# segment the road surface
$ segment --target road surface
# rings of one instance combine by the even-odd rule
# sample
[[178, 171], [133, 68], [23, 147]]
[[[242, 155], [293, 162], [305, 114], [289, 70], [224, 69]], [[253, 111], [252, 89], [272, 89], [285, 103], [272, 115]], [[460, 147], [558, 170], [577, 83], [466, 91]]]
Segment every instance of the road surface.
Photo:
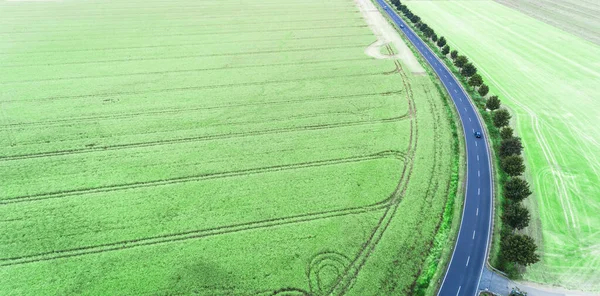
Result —
[[[466, 147], [466, 159], [467, 167], [465, 200], [459, 234], [451, 260], [438, 294], [442, 296], [476, 295], [487, 255], [487, 249], [490, 238], [492, 209], [492, 191], [491, 168], [485, 132], [478, 116], [477, 111], [459, 84], [457, 80], [445, 66], [414, 32], [407, 25], [394, 11], [392, 7], [382, 0], [377, 0], [378, 4], [383, 7], [392, 20], [407, 37], [434, 70], [452, 98], [461, 120], [464, 131]], [[483, 134], [483, 138], [475, 138], [474, 132], [480, 130]]]

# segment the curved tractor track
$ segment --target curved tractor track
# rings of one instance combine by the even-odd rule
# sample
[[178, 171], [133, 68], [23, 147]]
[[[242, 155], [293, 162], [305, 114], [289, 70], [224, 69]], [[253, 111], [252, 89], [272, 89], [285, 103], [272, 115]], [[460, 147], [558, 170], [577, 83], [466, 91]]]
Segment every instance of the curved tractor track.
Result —
[[[400, 73], [405, 89], [405, 95], [409, 108], [408, 113], [394, 117], [378, 120], [378, 122], [395, 122], [403, 120], [410, 120], [410, 136], [406, 151], [389, 150], [367, 155], [278, 166], [259, 168], [164, 180], [107, 186], [96, 188], [78, 189], [58, 192], [21, 196], [10, 199], [0, 200], [0, 205], [12, 203], [31, 202], [47, 199], [70, 197], [80, 197], [99, 192], [120, 190], [141, 187], [155, 186], [217, 178], [224, 178], [244, 175], [265, 173], [277, 171], [364, 161], [386, 158], [400, 159], [404, 162], [402, 173], [396, 189], [390, 196], [378, 202], [364, 206], [303, 214], [211, 228], [139, 238], [96, 245], [91, 245], [4, 258], [0, 258], [0, 267], [25, 264], [127, 249], [201, 238], [223, 234], [304, 222], [339, 216], [360, 214], [368, 212], [386, 210], [356, 258], [342, 260], [345, 264], [341, 264], [339, 258], [332, 261], [339, 273], [338, 280], [329, 290], [330, 293], [336, 290], [346, 291], [383, 234], [397, 207], [408, 182], [412, 168], [412, 160], [416, 146], [416, 118], [412, 90], [407, 78], [400, 65], [396, 61], [396, 69], [388, 74]], [[327, 294], [327, 287], [319, 281], [318, 274], [313, 272], [308, 278], [309, 282], [319, 294]], [[293, 288], [283, 288], [280, 293], [300, 290]], [[319, 262], [323, 260], [330, 261], [330, 255], [316, 254], [323, 257]], [[363, 121], [350, 124], [368, 124], [372, 121]], [[326, 127], [309, 127], [313, 128], [328, 128]]]
[[[229, 134], [160, 141], [85, 148], [33, 154], [13, 155], [0, 157], [0, 161], [96, 152], [107, 150], [125, 149], [192, 141], [201, 141], [224, 137], [241, 137], [269, 133], [281, 133], [295, 131], [299, 129], [324, 129], [342, 126], [371, 124], [377, 122], [397, 122], [409, 119], [409, 140], [405, 151], [387, 150], [373, 154], [284, 165], [249, 169], [153, 181], [111, 185], [93, 188], [84, 188], [55, 192], [18, 196], [0, 201], [0, 205], [5, 204], [34, 202], [47, 199], [72, 198], [93, 198], [94, 193], [173, 184], [272, 172], [371, 160], [385, 158], [392, 158], [402, 160], [401, 174], [395, 189], [387, 198], [366, 206], [338, 209], [215, 227], [146, 237], [141, 237], [95, 245], [82, 245], [66, 249], [24, 254], [0, 259], [0, 267], [26, 264], [95, 254], [196, 239], [237, 232], [300, 223], [333, 217], [362, 214], [368, 212], [381, 211], [382, 215], [356, 254], [349, 256], [333, 251], [323, 251], [314, 256], [307, 269], [307, 281], [310, 292], [294, 287], [284, 287], [276, 291], [265, 291], [265, 293], [287, 295], [291, 294], [306, 295], [343, 295], [351, 289], [358, 275], [380, 241], [397, 211], [407, 190], [413, 168], [415, 153], [418, 142], [418, 131], [417, 112], [413, 94], [413, 90], [406, 73], [398, 61], [394, 61], [396, 69], [383, 75], [397, 75], [401, 80], [404, 90], [394, 94], [403, 94], [408, 104], [408, 113], [389, 118], [297, 127]], [[336, 271], [337, 279], [332, 282], [325, 281], [318, 276], [323, 268]], [[433, 196], [438, 187], [438, 182], [432, 173], [427, 190], [427, 197]], [[439, 165], [435, 160], [443, 152], [434, 148], [434, 172], [439, 169]], [[43, 98], [48, 100], [61, 99], [79, 99], [87, 96], [76, 96]], [[382, 73], [367, 73], [356, 76], [382, 75]], [[430, 109], [420, 111], [435, 113], [431, 103]], [[60, 120], [49, 124], [63, 124]], [[79, 118], [83, 121], [97, 118]], [[393, 54], [392, 49], [387, 45], [387, 50]], [[13, 126], [5, 125], [0, 128], [9, 128]], [[117, 93], [99, 94], [102, 95], [114, 95]], [[24, 125], [39, 125], [35, 122]], [[262, 102], [258, 104], [269, 104], [272, 102]], [[426, 100], [431, 101], [431, 96], [427, 96]], [[421, 207], [426, 207], [429, 203], [424, 203]], [[172, 110], [177, 113], [182, 110]], [[170, 91], [175, 89], [162, 90]], [[266, 83], [276, 83], [280, 81]]]
[[409, 114], [411, 118], [410, 127], [410, 133], [408, 149], [405, 155], [405, 162], [400, 179], [396, 188], [387, 202], [385, 211], [367, 240], [360, 249], [356, 256], [338, 276], [337, 280], [328, 291], [320, 293], [322, 295], [341, 295], [346, 293], [352, 286], [356, 277], [379, 242], [390, 223], [399, 205], [407, 187], [413, 167], [413, 159], [417, 144], [417, 126], [416, 109], [413, 96], [412, 88], [408, 81], [408, 78], [404, 72], [399, 62], [395, 61], [396, 67], [406, 91], [406, 97], [409, 103]]

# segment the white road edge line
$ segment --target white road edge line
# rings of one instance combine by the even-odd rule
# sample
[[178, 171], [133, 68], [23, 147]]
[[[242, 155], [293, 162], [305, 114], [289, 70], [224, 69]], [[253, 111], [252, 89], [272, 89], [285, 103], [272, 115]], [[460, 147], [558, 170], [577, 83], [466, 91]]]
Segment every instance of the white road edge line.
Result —
[[[406, 27], [403, 31], [415, 45], [417, 45], [416, 34], [410, 27]], [[454, 251], [458, 244], [458, 238], [455, 244], [453, 252], [441, 285], [443, 287], [448, 274], [448, 271], [451, 265], [454, 258]], [[491, 236], [492, 224], [492, 219], [488, 219], [488, 230], [489, 232], [487, 236], [486, 246], [489, 247], [489, 241]], [[400, 18], [395, 11], [388, 11], [388, 15], [392, 16], [392, 17], [397, 25], [399, 20], [400, 22]], [[481, 267], [478, 282], [482, 281], [481, 280], [484, 264], [485, 266], [485, 260], [481, 265]], [[389, 7], [385, 2], [381, 0], [376, 0], [380, 5], [384, 7]], [[461, 217], [461, 223], [459, 229], [459, 233], [460, 233], [464, 222]], [[423, 41], [419, 39], [418, 45], [422, 48]], [[493, 186], [490, 186], [490, 195], [493, 196]], [[462, 216], [463, 218], [465, 215], [465, 211], [466, 207], [463, 207]], [[465, 183], [467, 188], [469, 181], [467, 176]], [[486, 144], [484, 145], [486, 151], [489, 155], [489, 151]], [[481, 126], [481, 121], [478, 115], [477, 121]], [[488, 163], [491, 168], [491, 160], [492, 159], [488, 158]], [[492, 203], [490, 203], [490, 211], [493, 213]], [[457, 292], [457, 296], [460, 293], [461, 287], [460, 285]], [[469, 101], [469, 103], [474, 109], [475, 107], [473, 103]], [[493, 181], [492, 178], [490, 173], [490, 182], [492, 185]], [[449, 91], [448, 87], [444, 83], [444, 88]], [[465, 162], [468, 168], [468, 156]], [[441, 62], [436, 56], [435, 60]], [[449, 71], [449, 70], [444, 64], [444, 68]], [[453, 85], [452, 80], [448, 84]], [[441, 290], [436, 294], [439, 296]], [[486, 258], [488, 257], [487, 250], [486, 252]], [[466, 148], [468, 154], [468, 144]], [[434, 66], [433, 65], [430, 61], [430, 65]], [[463, 126], [463, 130], [465, 130], [464, 125]], [[466, 192], [465, 194], [465, 200], [466, 198]], [[410, 32], [411, 34], [406, 33]], [[458, 106], [454, 106], [458, 108]]]

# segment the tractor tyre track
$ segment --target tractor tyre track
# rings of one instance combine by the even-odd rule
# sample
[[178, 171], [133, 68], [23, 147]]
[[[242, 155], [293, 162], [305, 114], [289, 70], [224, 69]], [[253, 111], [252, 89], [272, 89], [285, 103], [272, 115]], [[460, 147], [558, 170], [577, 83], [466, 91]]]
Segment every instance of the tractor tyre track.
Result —
[[267, 101], [251, 103], [237, 103], [213, 106], [200, 106], [180, 108], [168, 108], [152, 109], [142, 112], [136, 112], [117, 114], [112, 114], [66, 118], [53, 120], [13, 123], [8, 123], [0, 125], [0, 129], [6, 129], [41, 125], [45, 126], [54, 125], [68, 125], [73, 123], [77, 123], [96, 120], [106, 120], [130, 118], [147, 115], [175, 114], [193, 112], [193, 111], [222, 109], [242, 107], [259, 106], [288, 105], [287, 104], [336, 100], [343, 100], [351, 98], [369, 97], [376, 96], [386, 96], [396, 94], [400, 94], [402, 90], [371, 93], [365, 93], [341, 96], [325, 96], [309, 98], [299, 97], [287, 100]]
[[214, 179], [226, 178], [249, 175], [281, 171], [317, 167], [340, 164], [366, 161], [384, 158], [396, 158], [404, 154], [400, 151], [391, 153], [387, 150], [379, 153], [342, 158], [303, 162], [285, 165], [279, 165], [257, 168], [251, 168], [226, 172], [212, 173], [150, 181], [128, 183], [103, 186], [79, 189], [72, 189], [60, 191], [19, 196], [6, 199], [0, 201], [0, 205], [15, 203], [29, 202], [73, 196], [80, 196], [96, 193], [110, 192], [131, 189], [147, 187], [152, 187]]
[[[79, 256], [126, 249], [141, 246], [147, 246], [204, 237], [275, 226], [305, 222], [333, 217], [365, 213], [384, 209], [388, 210], [394, 196], [393, 194], [383, 200], [366, 206], [355, 207], [297, 215], [288, 217], [276, 218], [253, 222], [216, 227], [211, 228], [156, 236], [141, 238], [105, 244], [80, 247], [68, 249], [0, 259], [0, 267], [5, 266], [17, 265]], [[386, 150], [372, 155], [368, 159], [391, 158], [395, 158], [404, 157], [405, 153], [395, 150]], [[403, 174], [400, 181], [404, 178]]]
[[54, 63], [38, 64], [21, 64], [3, 65], [3, 67], [8, 68], [31, 67], [50, 66], [73, 65], [96, 64], [105, 64], [121, 62], [142, 61], [172, 60], [179, 59], [213, 57], [241, 56], [248, 55], [254, 55], [279, 53], [288, 52], [300, 52], [321, 51], [343, 49], [361, 48], [365, 46], [361, 44], [352, 45], [318, 47], [301, 48], [278, 50], [249, 51], [245, 52], [221, 53], [212, 53], [192, 55], [187, 55], [160, 57], [145, 57], [122, 59], [96, 60], [78, 61]]
[[414, 98], [411, 86], [407, 77], [398, 61], [394, 61], [401, 78], [402, 82], [406, 89], [406, 95], [409, 102], [409, 111], [412, 116], [410, 132], [409, 145], [406, 155], [406, 159], [404, 167], [402, 171], [402, 177], [390, 199], [390, 206], [383, 215], [367, 240], [347, 269], [345, 270], [343, 275], [339, 277], [337, 282], [329, 292], [328, 294], [342, 295], [345, 294], [366, 262], [368, 258], [379, 242], [393, 218], [402, 198], [406, 192], [414, 164], [414, 153], [417, 147], [418, 137], [418, 122], [416, 114], [417, 111], [414, 102]]
[[305, 214], [287, 217], [276, 218], [259, 221], [216, 227], [205, 229], [140, 238], [104, 244], [79, 247], [68, 249], [0, 259], [0, 267], [16, 265], [67, 258], [113, 251], [128, 249], [136, 247], [147, 246], [175, 242], [212, 236], [256, 229], [280, 226], [288, 224], [293, 224], [335, 217], [365, 213], [380, 210], [388, 207], [387, 199], [374, 204], [361, 207], [359, 207]]
[[120, 77], [141, 76], [162, 75], [176, 73], [193, 73], [226, 70], [230, 70], [254, 68], [273, 67], [289, 66], [308, 65], [323, 64], [344, 62], [361, 61], [368, 60], [362, 56], [358, 58], [352, 58], [336, 60], [331, 59], [316, 61], [300, 61], [284, 63], [262, 64], [247, 65], [233, 66], [227, 65], [219, 67], [207, 68], [201, 68], [178, 70], [161, 71], [139, 72], [134, 72], [117, 74], [103, 75], [80, 76], [62, 77], [42, 79], [20, 80], [0, 82], [0, 85], [19, 84], [25, 83], [46, 82], [53, 82], [69, 80], [82, 80], [89, 79], [112, 78]]
[[382, 123], [395, 122], [402, 121], [408, 117], [408, 113], [396, 117], [374, 120], [363, 120], [347, 122], [323, 124], [284, 128], [279, 128], [255, 131], [212, 135], [174, 139], [143, 142], [88, 147], [47, 152], [4, 156], [0, 156], [0, 162], [5, 161], [19, 160], [35, 158], [40, 158], [60, 156], [80, 154], [105, 151], [114, 150], [118, 150], [166, 145], [192, 142], [196, 142], [227, 139], [234, 138], [248, 137], [271, 134], [279, 134], [302, 131], [308, 131], [328, 129], [352, 126], [367, 125]]
[[[140, 37], [138, 38], [147, 37], [156, 38], [161, 37], [184, 36], [196, 36], [219, 35], [235, 34], [258, 33], [267, 33], [287, 31], [308, 31], [330, 29], [357, 28], [368, 27], [364, 25], [359, 25], [328, 26], [294, 28], [288, 28], [276, 29], [253, 31], [242, 31], [238, 30], [218, 32], [187, 33], [180, 33], [165, 35], [158, 35], [154, 34], [146, 35], [142, 34], [122, 35], [115, 35], [112, 37], [121, 38]], [[29, 39], [15, 40], [11, 40], [12, 43], [20, 43], [43, 42], [52, 42], [75, 41], [89, 41], [91, 40], [106, 39], [105, 36], [98, 36], [101, 38], [93, 38], [75, 39], [71, 38], [55, 39], [41, 39], [33, 40]]]
[[[133, 49], [167, 48], [178, 47], [205, 45], [238, 44], [264, 42], [269, 42], [280, 41], [280, 39], [267, 38], [269, 39], [243, 40], [223, 41], [195, 43], [180, 43], [176, 44], [154, 45], [136, 46], [114, 47], [89, 48], [79, 49], [70, 49], [54, 50], [32, 51], [6, 52], [0, 52], [0, 56], [7, 55], [26, 55], [33, 54], [56, 53], [88, 52], [101, 51], [126, 50]], [[308, 40], [334, 38], [341, 38], [362, 36], [364, 37], [373, 35], [369, 33], [370, 34], [343, 34], [318, 36], [296, 37], [290, 37], [286, 40]]]
[[[379, 222], [388, 215], [390, 205], [397, 204], [397, 197], [395, 193], [384, 200], [367, 206], [300, 215], [291, 217], [278, 218], [241, 224], [218, 227], [210, 229], [183, 233], [165, 235], [158, 237], [144, 238], [101, 245], [83, 247], [72, 249], [49, 252], [32, 255], [0, 259], [0, 266], [10, 266], [58, 259], [119, 250], [142, 246], [146, 246], [179, 241], [255, 229], [309, 221], [344, 215], [356, 214], [385, 209], [386, 213]], [[410, 150], [408, 154], [401, 151], [391, 150], [382, 151], [376, 154], [349, 158], [294, 164], [293, 167], [287, 166], [266, 167], [261, 170], [248, 170], [232, 173], [232, 175], [244, 175], [269, 171], [278, 171], [286, 169], [293, 169], [323, 165], [353, 162], [375, 159], [385, 157], [400, 158], [406, 162], [409, 158], [405, 155], [410, 154], [413, 158], [414, 149], [412, 149], [414, 135], [413, 123], [411, 120], [411, 127], [410, 138], [408, 146]], [[406, 177], [410, 178], [410, 171], [412, 171], [412, 158], [410, 162], [411, 168], [407, 171], [407, 164], [404, 165], [396, 192]], [[406, 93], [409, 103], [409, 112], [408, 117], [414, 117], [415, 111], [411, 93]], [[62, 196], [78, 194], [73, 192], [62, 192]], [[183, 180], [172, 180], [169, 182], [188, 182]], [[229, 177], [223, 174], [217, 177]], [[146, 186], [149, 184], [139, 184], [139, 186]], [[95, 193], [89, 190], [85, 193]], [[45, 198], [53, 198], [46, 195]], [[111, 190], [114, 188], [106, 188]], [[56, 198], [61, 196], [53, 196]]]
[[[419, 212], [423, 213], [424, 208], [430, 208], [433, 200], [439, 189], [439, 179], [433, 177], [438, 175], [436, 173], [442, 170], [442, 164], [437, 159], [442, 157], [442, 150], [438, 149], [440, 141], [440, 136], [438, 122], [442, 122], [439, 112], [435, 112], [435, 105], [430, 94], [430, 90], [423, 86], [424, 93], [426, 94], [426, 98], [429, 103], [429, 111], [434, 119], [433, 122], [434, 137], [433, 146], [434, 147], [432, 172], [430, 176], [425, 196], [427, 203], [422, 203]], [[417, 284], [417, 280], [422, 272], [423, 263], [420, 263], [421, 268], [418, 271], [412, 284], [408, 287], [408, 291], [402, 291], [402, 293], [407, 293], [407, 295], [411, 295], [416, 294], [414, 290]], [[433, 237], [428, 246], [428, 247], [426, 254], [433, 244]], [[440, 221], [436, 226], [436, 231], [433, 233], [437, 233], [437, 229], [441, 222], [442, 217], [440, 214]], [[414, 230], [418, 231], [418, 226], [415, 224]], [[427, 256], [422, 256], [424, 262], [426, 257]], [[449, 188], [449, 183], [445, 186]]]
[[[248, 11], [243, 11], [244, 13], [239, 14], [217, 15], [203, 15], [201, 19], [237, 19]], [[94, 16], [106, 16], [106, 14], [101, 14], [89, 15], [89, 14], [84, 16], [78, 15], [72, 17], [68, 17], [62, 16], [60, 17], [72, 21], [75, 20], [88, 20]], [[112, 16], [118, 16], [121, 21], [124, 17], [143, 16], [165, 16], [164, 11], [163, 13], [141, 14], [134, 14], [111, 15]], [[55, 17], [50, 18], [46, 18], [42, 16], [36, 16], [27, 15], [26, 19], [32, 20], [33, 18], [37, 22], [47, 20], [55, 20]], [[258, 13], [253, 16], [261, 16], [265, 17], [281, 11], [286, 12], [290, 10], [273, 10], [269, 9], [267, 13]], [[332, 14], [330, 12], [324, 13], [320, 13], [324, 11], [320, 10], [314, 11], [319, 13], [307, 13], [303, 10], [303, 15], [325, 15], [329, 16]], [[21, 17], [15, 18], [4, 18], [3, 20], [9, 21], [12, 24], [24, 24], [22, 23], [15, 22], [15, 20], [21, 20], [25, 18], [25, 16]], [[180, 16], [190, 17], [194, 19], [198, 19], [198, 12], [190, 14], [186, 14], [176, 13]], [[356, 10], [337, 10], [336, 13], [356, 13]], [[138, 4], [142, 7], [142, 2]], [[177, 18], [180, 19], [189, 19], [187, 18]]]
[[[35, 30], [33, 31], [1, 31], [0, 35], [5, 35], [41, 33], [60, 33], [64, 30]], [[345, 20], [343, 21], [353, 20], [348, 18], [324, 18], [326, 19], [302, 20], [287, 20], [283, 23], [295, 23], [318, 22], [327, 22]], [[232, 26], [249, 25], [274, 24], [282, 24], [282, 20], [274, 21], [262, 20], [259, 22], [237, 22]], [[90, 26], [69, 26], [70, 29], [76, 28], [78, 32], [93, 31], [98, 30], [98, 27]], [[186, 23], [181, 25], [175, 25], [160, 27], [164, 29], [183, 28], [189, 28], [194, 26]], [[147, 29], [147, 26], [140, 27], [136, 27], [128, 25], [126, 28], [135, 31], [142, 29]], [[119, 29], [124, 27], [123, 23], [121, 26], [111, 28], [103, 27], [103, 29]], [[233, 25], [230, 23], [224, 23], [219, 25], [219, 27], [223, 27], [220, 25]], [[358, 22], [363, 20], [360, 18], [353, 19]], [[27, 15], [22, 17], [28, 17]], [[210, 24], [213, 25], [218, 25], [216, 24]]]
[[284, 83], [291, 83], [309, 81], [320, 81], [330, 79], [335, 79], [355, 77], [363, 77], [387, 75], [383, 72], [373, 72], [369, 73], [342, 75], [311, 77], [296, 79], [287, 79], [239, 83], [235, 83], [214, 85], [196, 86], [191, 86], [172, 88], [138, 91], [125, 91], [90, 94], [84, 94], [64, 96], [56, 96], [28, 99], [23, 99], [1, 100], [0, 103], [15, 102], [30, 101], [34, 102], [46, 100], [76, 99], [102, 97], [126, 95], [149, 94], [192, 90], [209, 89], [213, 89], [233, 87], [244, 86], [254, 86]]

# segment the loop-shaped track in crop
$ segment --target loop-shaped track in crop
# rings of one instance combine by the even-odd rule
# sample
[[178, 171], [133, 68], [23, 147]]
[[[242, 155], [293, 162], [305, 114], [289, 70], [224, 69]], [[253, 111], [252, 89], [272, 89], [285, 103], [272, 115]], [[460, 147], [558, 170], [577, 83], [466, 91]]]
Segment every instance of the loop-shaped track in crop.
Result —
[[351, 261], [348, 257], [340, 253], [332, 251], [325, 252], [321, 252], [314, 256], [310, 263], [307, 271], [311, 295], [327, 295], [327, 293], [330, 289], [331, 281], [333, 279], [325, 279], [321, 276], [321, 272], [326, 268], [334, 270], [338, 278], [343, 275], [343, 271], [348, 268]]

